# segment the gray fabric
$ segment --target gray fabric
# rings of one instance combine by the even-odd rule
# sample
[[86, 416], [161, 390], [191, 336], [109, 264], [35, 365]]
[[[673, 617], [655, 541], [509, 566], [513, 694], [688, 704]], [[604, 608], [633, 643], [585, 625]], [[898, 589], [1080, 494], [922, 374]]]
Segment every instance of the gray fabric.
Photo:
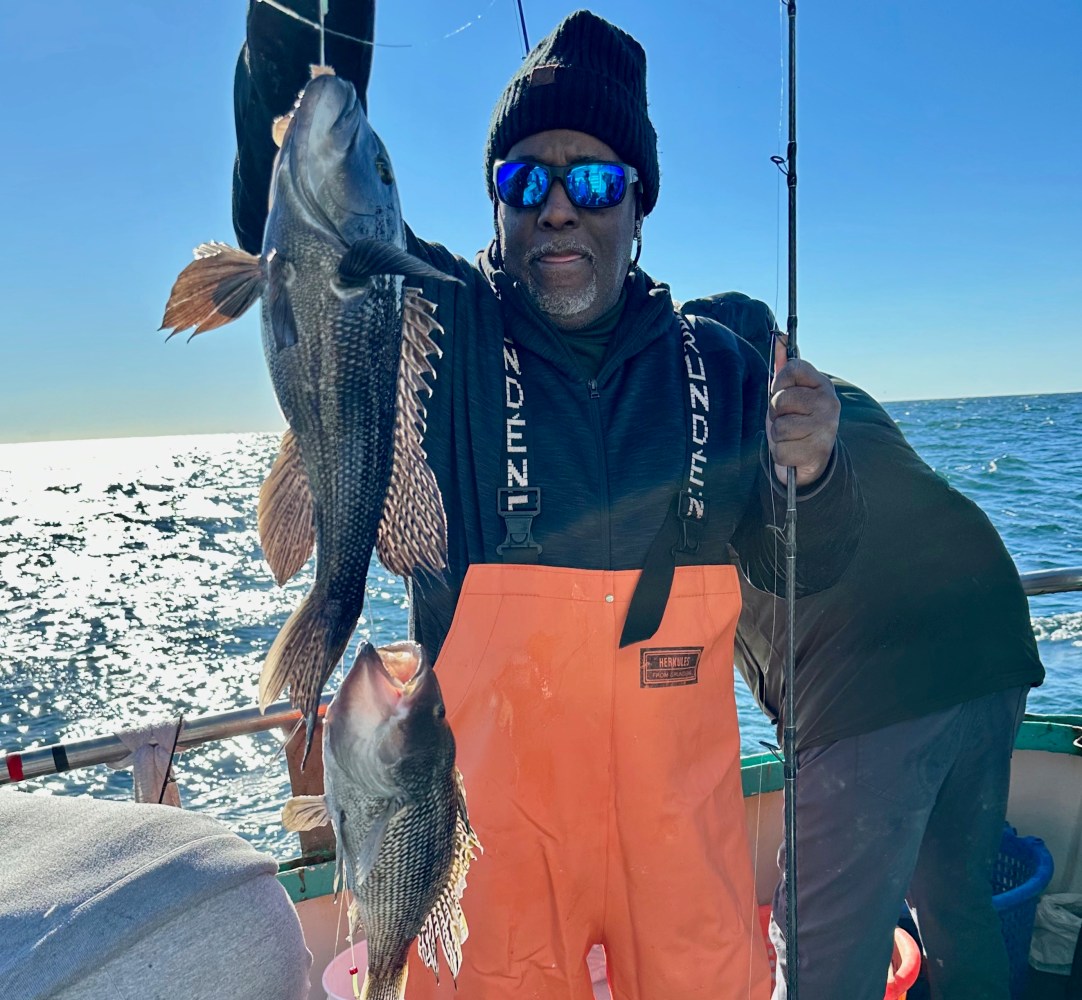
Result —
[[[106, 964], [85, 969], [85, 977], [51, 996], [49, 1000], [283, 1000], [303, 1000], [307, 995], [311, 957], [303, 943], [297, 915], [284, 889], [273, 876], [261, 875], [200, 903], [141, 939]], [[282, 933], [292, 925], [296, 932]]]
[[[927, 959], [926, 966], [933, 1000], [969, 997], [993, 1000], [1008, 999], [1008, 962], [998, 917], [992, 907], [991, 873], [1003, 832], [1010, 772], [1010, 757], [1029, 688], [1016, 688], [969, 701], [946, 710], [798, 752], [797, 817], [800, 1000], [882, 1000], [892, 952], [892, 934], [907, 895], [914, 906]], [[785, 929], [784, 844], [778, 862], [783, 875], [773, 900], [774, 921]], [[773, 1000], [784, 1000], [784, 948], [779, 948], [778, 982]]]
[[215, 896], [259, 877], [275, 877], [277, 864], [213, 819], [165, 806], [33, 794], [0, 789], [0, 996], [32, 1000], [45, 998], [121, 955], [142, 939]]

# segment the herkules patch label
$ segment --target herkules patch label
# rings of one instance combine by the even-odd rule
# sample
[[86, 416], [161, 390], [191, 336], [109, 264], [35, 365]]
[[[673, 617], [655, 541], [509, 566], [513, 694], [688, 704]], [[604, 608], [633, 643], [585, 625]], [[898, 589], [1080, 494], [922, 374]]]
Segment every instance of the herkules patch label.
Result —
[[698, 683], [698, 667], [703, 647], [673, 647], [665, 648], [642, 649], [640, 655], [640, 686], [644, 688], [691, 685]]

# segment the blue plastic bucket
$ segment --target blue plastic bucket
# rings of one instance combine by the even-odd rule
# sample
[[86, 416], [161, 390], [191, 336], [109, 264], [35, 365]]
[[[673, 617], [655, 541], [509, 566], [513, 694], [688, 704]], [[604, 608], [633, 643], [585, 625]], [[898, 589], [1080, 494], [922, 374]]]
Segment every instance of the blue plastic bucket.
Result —
[[1054, 868], [1052, 857], [1040, 837], [1018, 837], [1014, 828], [1007, 825], [1004, 830], [992, 877], [993, 905], [999, 915], [1009, 960], [1011, 998], [1018, 1000], [1024, 995], [1028, 976], [1028, 957], [1038, 899], [1051, 880]]

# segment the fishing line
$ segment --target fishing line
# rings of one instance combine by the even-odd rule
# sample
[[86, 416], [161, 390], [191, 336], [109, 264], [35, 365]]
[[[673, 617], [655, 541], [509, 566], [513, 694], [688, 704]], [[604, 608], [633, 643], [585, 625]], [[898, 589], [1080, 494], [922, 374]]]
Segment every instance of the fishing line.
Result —
[[325, 17], [328, 12], [329, 4], [329, 0], [320, 0], [319, 7], [320, 58], [319, 59], [319, 66], [326, 66], [325, 49], [325, 42], [326, 34]]
[[[495, 4], [497, 0], [491, 0], [488, 6], [481, 12], [477, 14], [471, 19], [461, 26], [433, 41], [445, 40], [464, 31], [473, 26], [482, 19]], [[421, 44], [432, 44], [430, 42]]]
[[[777, 636], [779, 599], [777, 595], [779, 576], [778, 544], [783, 531], [775, 527], [771, 531], [773, 542], [773, 573], [771, 611], [766, 671], [770, 671]], [[785, 111], [786, 81], [785, 54], [785, 18], [784, 1], [778, 7], [779, 23], [779, 115], [777, 149], [781, 150]], [[774, 316], [777, 316], [780, 281], [781, 233], [780, 214], [781, 206], [780, 175], [784, 173], [784, 158], [776, 155], [770, 158], [779, 168], [778, 188], [776, 196], [776, 271], [774, 305]], [[762, 763], [759, 767], [759, 789], [757, 793], [753, 863], [753, 870], [757, 886], [762, 801], [763, 767]], [[774, 378], [776, 336], [779, 332], [775, 318], [775, 329], [771, 331], [767, 360], [767, 394], [769, 400]], [[771, 525], [777, 525], [777, 514], [772, 463], [768, 473], [771, 478], [770, 502], [771, 506]], [[760, 742], [778, 762], [784, 764], [779, 747], [760, 740]], [[758, 908], [757, 895], [753, 893], [752, 935], [758, 927]], [[749, 960], [754, 947], [753, 938], [749, 934]], [[749, 965], [749, 995], [751, 983], [751, 970]]]
[[321, 63], [323, 55], [323, 35], [333, 36], [356, 44], [382, 48], [401, 49], [417, 47], [422, 48], [437, 42], [448, 39], [470, 28], [482, 19], [495, 4], [497, 0], [490, 0], [489, 5], [465, 23], [446, 33], [419, 43], [389, 43], [363, 39], [326, 27], [323, 22], [329, 5], [329, 0], [320, 0], [320, 21], [314, 21], [300, 14], [277, 0], [256, 0], [257, 3], [263, 3], [285, 15], [316, 30], [321, 32]]
[[178, 720], [168, 763], [158, 801], [159, 805], [163, 802], [165, 793], [169, 783], [170, 778], [173, 773], [173, 762], [175, 758], [184, 720], [183, 714], [179, 714]]
[[[336, 922], [336, 934], [333, 952], [337, 956], [341, 937], [342, 922], [345, 893], [336, 885], [335, 901], [338, 903], [338, 914]], [[352, 940], [351, 942], [351, 978], [355, 975], [356, 963], [352, 951]]]
[[405, 48], [412, 47], [410, 43], [381, 43], [370, 40], [361, 39], [329, 28], [322, 28], [323, 4], [329, 0], [321, 0], [321, 7], [320, 12], [321, 22], [312, 21], [276, 0], [255, 0], [259, 3], [265, 3], [270, 7], [316, 30], [322, 30], [327, 34], [362, 45], [385, 48]]
[[278, 760], [290, 743], [300, 730], [305, 721], [303, 714], [297, 721], [293, 728], [270, 760], [263, 765], [266, 767]]
[[763, 789], [763, 772], [766, 765], [761, 763], [758, 767], [759, 786], [756, 798], [757, 809], [755, 827], [756, 831], [755, 844], [753, 854], [753, 869], [752, 918], [749, 924], [751, 931], [749, 935], [748, 974], [748, 995], [751, 995], [754, 946], [754, 935], [757, 929], [758, 919], [758, 904], [755, 889], [758, 879], [759, 837], [758, 835], [761, 823], [761, 809]]

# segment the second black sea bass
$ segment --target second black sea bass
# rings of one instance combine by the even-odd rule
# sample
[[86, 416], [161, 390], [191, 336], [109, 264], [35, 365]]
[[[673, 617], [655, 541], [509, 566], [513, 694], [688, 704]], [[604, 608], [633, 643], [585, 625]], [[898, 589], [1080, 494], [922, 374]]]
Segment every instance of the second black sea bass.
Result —
[[444, 567], [446, 528], [440, 493], [423, 451], [425, 375], [434, 375], [428, 356], [436, 352], [434, 308], [414, 289], [404, 288], [403, 275], [455, 280], [407, 253], [398, 194], [387, 151], [367, 120], [352, 85], [327, 70], [317, 70], [290, 115], [275, 123], [280, 148], [273, 171], [270, 211], [259, 258], [221, 243], [202, 244], [173, 287], [162, 326], [174, 333], [194, 327], [194, 335], [230, 322], [261, 297], [264, 352], [277, 398], [289, 426], [277, 460], [260, 494], [259, 525], [265, 555], [279, 584], [297, 572], [316, 548], [315, 584], [273, 642], [259, 681], [259, 705], [264, 710], [289, 684], [291, 701], [306, 714], [309, 749], [322, 687], [345, 650], [360, 615], [371, 554], [378, 541], [379, 559], [393, 572], [407, 576], [419, 567], [437, 573]]
[[401, 642], [376, 650], [365, 642], [328, 708], [323, 734], [325, 795], [292, 797], [282, 812], [287, 830], [309, 829], [331, 822], [337, 838], [336, 891], [342, 880], [355, 897], [349, 909], [350, 935], [363, 928], [367, 945], [368, 966], [360, 995], [363, 1000], [402, 1000], [406, 990], [408, 952], [415, 938], [422, 961], [438, 974], [438, 943], [453, 977], [458, 975], [468, 929], [461, 902], [471, 861], [481, 848], [468, 819], [462, 778], [455, 765], [455, 741], [447, 720], [437, 678], [416, 642]]

